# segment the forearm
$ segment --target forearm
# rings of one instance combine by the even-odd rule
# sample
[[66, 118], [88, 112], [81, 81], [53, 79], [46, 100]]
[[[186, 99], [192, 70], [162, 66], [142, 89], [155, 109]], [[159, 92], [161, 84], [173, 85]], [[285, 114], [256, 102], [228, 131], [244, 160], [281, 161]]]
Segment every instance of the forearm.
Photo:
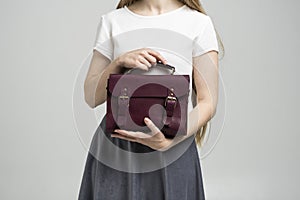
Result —
[[187, 131], [187, 135], [184, 137], [187, 138], [193, 135], [202, 127], [214, 116], [215, 112], [215, 107], [211, 105], [213, 104], [202, 102], [201, 102], [197, 104], [197, 105], [189, 114], [188, 127]]
[[84, 85], [85, 99], [88, 104], [91, 108], [94, 108], [100, 105], [106, 101], [107, 96], [106, 92], [107, 80], [108, 79], [110, 74], [118, 74], [122, 72], [121, 64], [118, 59], [111, 61], [100, 73], [94, 75], [87, 78]]
[[168, 148], [168, 149], [177, 144], [192, 136], [193, 137], [194, 137], [198, 130], [203, 126], [214, 116], [216, 107], [211, 104], [212, 103], [203, 102], [199, 102], [196, 107], [193, 108], [189, 114], [188, 119], [187, 135], [181, 136], [178, 135], [178, 136], [173, 139], [171, 144]]

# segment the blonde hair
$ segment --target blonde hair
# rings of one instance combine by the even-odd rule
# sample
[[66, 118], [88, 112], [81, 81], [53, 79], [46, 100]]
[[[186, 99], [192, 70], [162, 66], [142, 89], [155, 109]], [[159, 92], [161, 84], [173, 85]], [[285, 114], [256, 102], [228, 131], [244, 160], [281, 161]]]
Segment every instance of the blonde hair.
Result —
[[[196, 10], [206, 15], [208, 15], [207, 14], [203, 7], [199, 1], [200, 0], [179, 0], [177, 1], [181, 2], [186, 5], [192, 9]], [[201, 147], [203, 143], [208, 127], [208, 124], [205, 124], [197, 131], [195, 139], [198, 147]], [[138, 1], [140, 0], [120, 0], [120, 1], [117, 6], [117, 9], [122, 8], [125, 6], [129, 6]], [[192, 84], [193, 91], [195, 91], [195, 95], [192, 96], [192, 101], [193, 107], [195, 107], [197, 103], [196, 100], [196, 89], [195, 84], [193, 79]], [[222, 58], [224, 55], [224, 47], [220, 37], [217, 31], [215, 30], [216, 32], [218, 43], [220, 47], [221, 51], [223, 55]]]

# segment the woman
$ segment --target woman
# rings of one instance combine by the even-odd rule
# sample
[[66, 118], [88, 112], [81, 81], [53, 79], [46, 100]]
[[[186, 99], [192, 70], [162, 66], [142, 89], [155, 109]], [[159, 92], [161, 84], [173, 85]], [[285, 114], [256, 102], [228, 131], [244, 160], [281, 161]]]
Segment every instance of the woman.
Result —
[[[218, 89], [218, 42], [211, 18], [207, 15], [197, 0], [121, 0], [116, 10], [102, 15], [90, 67], [84, 84], [85, 100], [92, 109], [106, 101], [106, 85], [109, 74], [119, 74], [128, 69], [134, 68], [143, 70], [147, 72], [157, 61], [177, 67], [177, 72], [188, 73], [192, 78], [192, 86], [195, 91], [196, 105], [192, 108], [189, 100], [188, 130], [187, 135], [173, 139], [166, 138], [163, 134], [150, 119], [145, 118], [145, 123], [151, 131], [151, 135], [141, 132], [118, 130], [111, 134], [105, 132], [105, 116], [101, 122], [93, 138], [87, 159], [79, 194], [79, 200], [103, 199], [116, 200], [140, 200], [144, 199], [157, 200], [201, 200], [205, 198], [200, 163], [196, 145], [200, 145], [203, 139], [207, 122], [214, 116], [216, 110]], [[133, 157], [123, 157], [118, 154], [116, 148], [105, 147], [110, 143], [128, 152], [142, 153], [157, 152], [166, 153], [167, 157], [159, 157], [164, 165], [157, 169], [137, 173], [131, 170], [133, 165], [129, 165], [128, 171], [118, 169], [104, 162], [103, 158], [127, 161]], [[183, 65], [178, 56], [169, 52], [177, 49], [183, 53], [192, 64]], [[185, 149], [177, 158], [166, 164], [165, 159], [179, 150]], [[141, 162], [135, 159], [131, 164]]]

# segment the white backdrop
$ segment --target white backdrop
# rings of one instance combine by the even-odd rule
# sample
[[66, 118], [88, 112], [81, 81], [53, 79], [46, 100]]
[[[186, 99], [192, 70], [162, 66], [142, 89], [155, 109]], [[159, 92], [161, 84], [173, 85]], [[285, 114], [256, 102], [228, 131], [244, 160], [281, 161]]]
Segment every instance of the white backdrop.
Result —
[[[73, 120], [72, 107], [73, 84], [81, 64], [90, 52], [92, 48], [100, 15], [115, 8], [117, 1], [64, 1], [52, 0], [2, 1], [0, 2], [1, 42], [0, 48], [1, 58], [0, 78], [1, 98], [1, 110], [0, 114], [1, 124], [0, 154], [1, 158], [0, 171], [0, 199], [72, 200], [77, 198], [87, 152], [78, 138]], [[207, 200], [254, 200], [300, 199], [299, 182], [299, 141], [298, 118], [300, 97], [298, 89], [300, 69], [297, 62], [300, 30], [298, 19], [299, 2], [294, 0], [276, 1], [267, 0], [263, 1], [211, 1], [205, 0], [203, 4], [223, 39], [226, 50], [225, 57], [221, 62], [221, 70], [226, 87], [227, 105], [226, 121], [220, 140], [210, 155], [201, 160]]]

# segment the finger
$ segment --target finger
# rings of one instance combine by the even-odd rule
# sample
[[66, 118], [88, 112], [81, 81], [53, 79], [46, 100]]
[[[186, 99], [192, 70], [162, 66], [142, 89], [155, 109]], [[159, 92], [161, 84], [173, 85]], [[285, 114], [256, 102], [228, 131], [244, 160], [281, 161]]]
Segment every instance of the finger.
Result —
[[135, 139], [126, 137], [122, 135], [116, 134], [111, 134], [111, 137], [116, 138], [122, 139], [134, 142], [138, 141]]
[[118, 133], [126, 137], [136, 139], [137, 135], [136, 132], [124, 130], [119, 129], [115, 129], [117, 130], [114, 130], [114, 132]]
[[149, 134], [138, 131], [137, 132], [131, 131], [129, 131], [117, 129], [118, 130], [114, 131], [126, 137], [128, 137], [136, 139], [138, 141], [140, 139], [145, 139], [150, 137], [153, 135], [149, 135]]
[[146, 66], [147, 66], [147, 68], [151, 67], [152, 64], [145, 58], [142, 56], [139, 58], [139, 62]]
[[152, 122], [153, 121], [148, 118], [146, 117], [145, 116], [144, 120], [149, 129], [151, 130], [152, 134], [156, 134], [160, 132], [160, 131], [156, 125]]
[[146, 58], [148, 62], [152, 64], [150, 65], [152, 65], [156, 64], [157, 60], [156, 57], [150, 54], [146, 51], [145, 55], [144, 53], [145, 60]]
[[159, 60], [163, 62], [163, 64], [167, 64], [167, 60], [158, 52], [151, 49], [148, 49], [148, 53], [153, 56], [157, 58]]
[[149, 70], [148, 66], [147, 66], [144, 64], [138, 61], [137, 60], [136, 68], [137, 68], [147, 71]]

